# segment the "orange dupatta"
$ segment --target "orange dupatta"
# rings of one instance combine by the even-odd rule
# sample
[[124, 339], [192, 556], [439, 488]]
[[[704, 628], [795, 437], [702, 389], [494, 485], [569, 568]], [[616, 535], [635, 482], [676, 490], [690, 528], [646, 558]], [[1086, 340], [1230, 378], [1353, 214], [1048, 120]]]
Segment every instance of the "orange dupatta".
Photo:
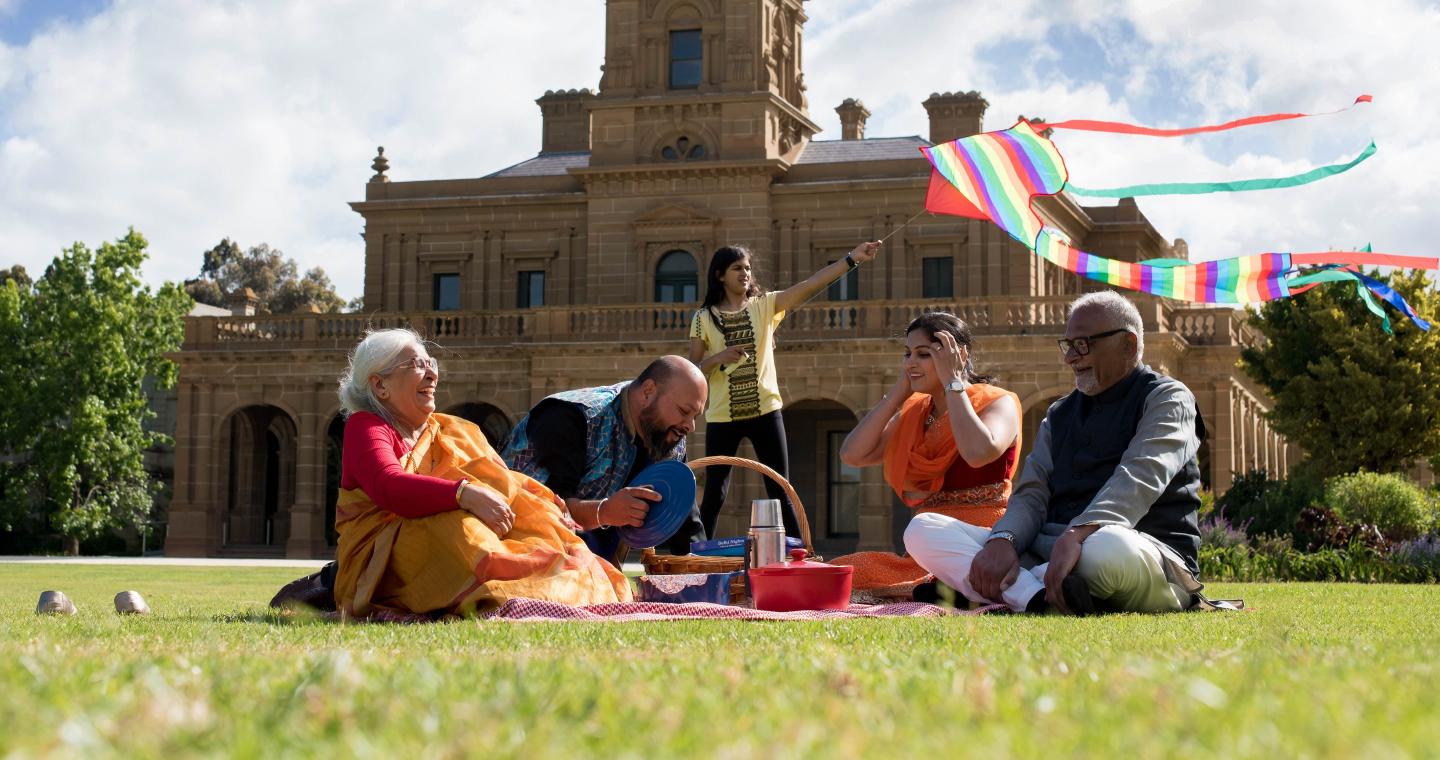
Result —
[[[931, 410], [932, 403], [929, 394], [915, 393], [902, 404], [896, 426], [886, 447], [884, 462], [884, 478], [904, 504], [913, 508], [919, 507], [925, 499], [906, 499], [905, 492], [920, 492], [928, 495], [942, 490], [946, 475], [960, 455], [948, 425], [932, 424], [929, 430], [925, 430], [925, 419]], [[1012, 393], [990, 384], [979, 383], [968, 386], [965, 392], [978, 415], [996, 400], [1009, 397], [1019, 399]], [[1019, 433], [1013, 445], [1018, 449], [1020, 445]], [[1013, 474], [1013, 469], [1005, 475], [1007, 481]]]

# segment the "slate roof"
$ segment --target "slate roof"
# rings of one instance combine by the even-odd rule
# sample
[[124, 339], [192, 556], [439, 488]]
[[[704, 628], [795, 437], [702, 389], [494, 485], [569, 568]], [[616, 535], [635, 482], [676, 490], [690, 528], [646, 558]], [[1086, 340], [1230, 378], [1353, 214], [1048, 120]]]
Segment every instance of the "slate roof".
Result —
[[588, 151], [569, 152], [540, 155], [513, 165], [486, 176], [488, 178], [557, 176], [565, 175], [570, 168], [584, 168], [588, 166], [590, 155]]
[[795, 165], [906, 159], [923, 159], [919, 149], [932, 143], [917, 136], [870, 138], [859, 140], [838, 140], [812, 141], [807, 145]]
[[[930, 145], [929, 141], [917, 136], [870, 138], [862, 140], [839, 140], [813, 141], [808, 143], [798, 160], [796, 165], [838, 163], [921, 158], [919, 147]], [[570, 168], [588, 168], [590, 155], [586, 152], [564, 152], [536, 156], [490, 174], [485, 178], [564, 176]]]

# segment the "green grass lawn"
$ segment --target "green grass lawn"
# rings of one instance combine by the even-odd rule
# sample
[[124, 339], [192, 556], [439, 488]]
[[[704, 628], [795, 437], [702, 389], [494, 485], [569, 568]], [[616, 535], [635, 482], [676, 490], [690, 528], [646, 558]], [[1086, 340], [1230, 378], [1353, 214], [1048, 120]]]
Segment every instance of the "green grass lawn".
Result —
[[[274, 589], [299, 573], [285, 569], [0, 565], [0, 756], [68, 755], [402, 756], [793, 757], [884, 757], [915, 753], [1042, 758], [1106, 755], [1150, 757], [1419, 757], [1440, 755], [1440, 587], [1295, 584], [1215, 585], [1215, 595], [1245, 597], [1253, 612], [1089, 618], [994, 616], [797, 623], [696, 621], [636, 624], [530, 624], [469, 622], [421, 626], [342, 625], [317, 621], [277, 621], [263, 607]], [[64, 589], [82, 609], [74, 618], [36, 618], [32, 608], [46, 588]], [[149, 618], [119, 618], [110, 611], [115, 591], [139, 589], [156, 612]]]

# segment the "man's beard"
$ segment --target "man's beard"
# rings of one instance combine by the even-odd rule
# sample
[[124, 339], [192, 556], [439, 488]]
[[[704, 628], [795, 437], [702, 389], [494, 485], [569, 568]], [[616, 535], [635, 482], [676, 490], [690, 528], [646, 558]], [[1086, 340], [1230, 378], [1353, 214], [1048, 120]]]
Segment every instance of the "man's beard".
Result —
[[679, 438], [673, 444], [668, 441], [669, 428], [662, 425], [658, 418], [654, 403], [649, 407], [643, 409], [638, 416], [638, 420], [646, 446], [654, 460], [667, 459], [683, 438]]

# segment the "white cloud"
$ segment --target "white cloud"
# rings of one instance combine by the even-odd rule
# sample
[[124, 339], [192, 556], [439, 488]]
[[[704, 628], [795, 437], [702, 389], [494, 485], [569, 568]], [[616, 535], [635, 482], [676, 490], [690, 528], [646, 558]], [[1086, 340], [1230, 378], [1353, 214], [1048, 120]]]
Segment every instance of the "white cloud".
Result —
[[37, 274], [60, 248], [78, 239], [92, 244], [121, 235], [132, 223], [151, 239], [150, 281], [194, 276], [201, 251], [228, 235], [247, 245], [269, 241], [307, 267], [323, 265], [346, 296], [360, 293], [363, 263], [362, 221], [345, 203], [362, 198], [376, 146], [384, 144], [396, 180], [479, 176], [534, 154], [540, 145], [540, 115], [533, 101], [548, 88], [596, 86], [602, 57], [603, 8], [574, 0], [565, 14], [540, 4], [437, 2], [387, 9], [347, 1], [203, 5], [176, 2], [123, 2], [80, 25], [55, 27], [23, 48], [7, 50], [19, 72], [0, 92], [0, 108], [12, 133], [0, 157], [0, 257], [21, 262]]
[[[549, 88], [597, 86], [603, 54], [604, 3], [584, 0], [545, 3], [457, 0], [386, 5], [339, 0], [197, 3], [180, 0], [120, 0], [87, 21], [50, 27], [23, 47], [0, 47], [0, 265], [18, 261], [37, 273], [64, 244], [112, 239], [132, 223], [153, 241], [150, 281], [192, 276], [201, 251], [225, 236], [279, 246], [305, 267], [324, 266], [347, 297], [361, 292], [361, 220], [345, 203], [362, 198], [375, 145], [385, 144], [395, 180], [480, 176], [530, 156], [540, 147], [540, 116], [533, 100]], [[860, 97], [873, 113], [866, 133], [875, 136], [928, 133], [922, 102], [932, 91], [980, 89], [991, 103], [987, 126], [1001, 129], [1017, 114], [1135, 120], [1161, 106], [1172, 124], [1220, 120], [1266, 111], [1329, 109], [1368, 90], [1377, 102], [1351, 114], [1247, 131], [1245, 135], [1165, 140], [1056, 135], [1078, 181], [1094, 186], [1164, 180], [1228, 179], [1296, 171], [1352, 156], [1373, 135], [1380, 154], [1350, 173], [1307, 188], [1241, 195], [1141, 200], [1141, 207], [1167, 237], [1186, 237], [1196, 257], [1364, 244], [1401, 253], [1428, 254], [1428, 180], [1440, 173], [1440, 153], [1429, 131], [1440, 115], [1440, 70], [1432, 42], [1440, 33], [1440, 13], [1415, 3], [1307, 4], [1303, 13], [1261, 10], [1248, 3], [1133, 3], [1098, 14], [1084, 4], [1058, 5], [1037, 0], [979, 6], [936, 0], [825, 0], [810, 3], [805, 58], [811, 113], [832, 140], [840, 131], [833, 109], [845, 97]], [[1092, 38], [1104, 61], [1067, 60], [1061, 31]]]

